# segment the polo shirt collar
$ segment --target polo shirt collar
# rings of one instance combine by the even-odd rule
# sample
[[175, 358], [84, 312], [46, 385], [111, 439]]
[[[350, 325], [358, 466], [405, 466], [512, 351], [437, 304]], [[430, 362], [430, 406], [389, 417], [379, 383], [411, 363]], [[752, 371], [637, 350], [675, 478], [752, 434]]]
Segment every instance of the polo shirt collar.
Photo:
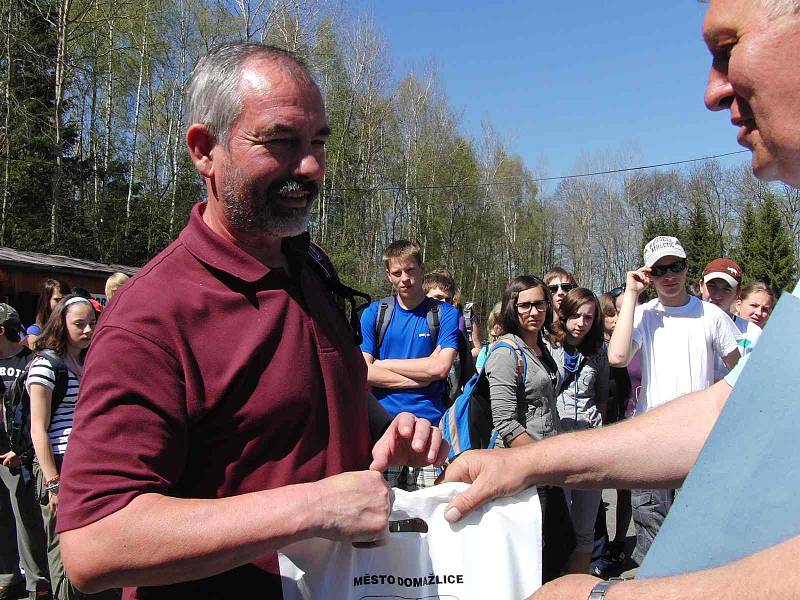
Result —
[[[245, 282], [253, 283], [269, 275], [272, 269], [239, 247], [213, 232], [203, 221], [203, 215], [208, 203], [204, 201], [195, 205], [191, 211], [189, 221], [178, 237], [191, 254], [199, 261], [215, 269], [219, 270]], [[286, 256], [293, 272], [300, 272], [310, 241], [310, 235], [306, 232], [297, 236], [282, 239], [282, 251]]]

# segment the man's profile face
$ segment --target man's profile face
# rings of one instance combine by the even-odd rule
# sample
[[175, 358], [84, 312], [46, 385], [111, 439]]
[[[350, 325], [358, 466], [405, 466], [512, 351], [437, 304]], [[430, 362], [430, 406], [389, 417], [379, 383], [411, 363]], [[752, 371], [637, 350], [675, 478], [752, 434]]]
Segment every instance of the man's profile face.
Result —
[[242, 72], [242, 112], [231, 127], [227, 146], [215, 145], [215, 180], [229, 225], [240, 232], [255, 234], [263, 232], [276, 237], [296, 236], [306, 230], [313, 202], [319, 191], [325, 168], [325, 143], [329, 133], [322, 98], [315, 85], [297, 80], [281, 66], [261, 59], [245, 65]]
[[701, 292], [703, 300], [717, 306], [726, 312], [730, 312], [737, 295], [737, 289], [730, 286], [728, 282], [720, 278], [715, 278], [701, 284]]
[[752, 0], [711, 0], [704, 22], [703, 34], [713, 59], [705, 95], [705, 103], [710, 110], [730, 110], [731, 123], [738, 128], [737, 141], [752, 152], [752, 166], [755, 176], [765, 180], [780, 180], [800, 188], [800, 68], [800, 16], [770, 18], [759, 1]]
[[399, 296], [404, 298], [412, 295], [418, 290], [422, 290], [422, 282], [424, 275], [424, 268], [413, 258], [405, 259], [389, 259], [386, 271], [387, 278]]

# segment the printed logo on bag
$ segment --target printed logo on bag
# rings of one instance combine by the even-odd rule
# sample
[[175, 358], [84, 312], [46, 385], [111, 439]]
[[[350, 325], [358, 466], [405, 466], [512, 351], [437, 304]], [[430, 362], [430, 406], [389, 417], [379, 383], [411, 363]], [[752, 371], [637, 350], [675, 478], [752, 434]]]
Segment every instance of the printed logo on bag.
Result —
[[[358, 587], [366, 585], [394, 585], [404, 588], [420, 588], [438, 585], [464, 585], [464, 573], [430, 573], [426, 575], [413, 577], [405, 577], [401, 575], [365, 573], [353, 578], [353, 587]], [[458, 600], [458, 596], [433, 594], [428, 596], [414, 596], [414, 600], [432, 600], [436, 598]], [[409, 596], [382, 595], [370, 594], [361, 598], [400, 598], [408, 600]]]

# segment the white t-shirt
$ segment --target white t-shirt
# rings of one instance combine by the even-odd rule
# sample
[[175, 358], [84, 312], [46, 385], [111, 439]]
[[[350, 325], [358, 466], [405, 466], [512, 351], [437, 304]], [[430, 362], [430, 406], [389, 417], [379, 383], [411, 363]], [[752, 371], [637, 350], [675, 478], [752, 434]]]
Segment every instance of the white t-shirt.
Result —
[[731, 319], [717, 306], [702, 301], [695, 297], [691, 297], [686, 305], [678, 307], [666, 307], [657, 298], [639, 307], [635, 311], [632, 341], [635, 349], [642, 349], [642, 386], [635, 412], [640, 414], [685, 394], [705, 389], [715, 383], [715, 358], [726, 356], [737, 349], [738, 330]]

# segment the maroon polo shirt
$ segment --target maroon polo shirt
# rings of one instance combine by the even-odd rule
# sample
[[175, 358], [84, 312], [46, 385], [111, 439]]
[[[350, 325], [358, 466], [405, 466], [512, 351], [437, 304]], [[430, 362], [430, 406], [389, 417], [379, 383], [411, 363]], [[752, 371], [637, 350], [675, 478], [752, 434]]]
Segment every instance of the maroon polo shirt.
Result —
[[[219, 498], [316, 480], [346, 471], [366, 468], [370, 460], [371, 443], [368, 429], [366, 367], [348, 323], [317, 273], [303, 265], [309, 236], [284, 239], [283, 249], [291, 265], [292, 277], [282, 269], [273, 270], [211, 231], [202, 220], [205, 202], [193, 208], [189, 222], [176, 241], [157, 256], [117, 292], [105, 313], [91, 345], [62, 477], [58, 521], [59, 532], [82, 527], [123, 508], [141, 493], [155, 493], [184, 498]], [[282, 597], [275, 555], [201, 582], [126, 591], [126, 598], [226, 598], [247, 590], [264, 599]]]

